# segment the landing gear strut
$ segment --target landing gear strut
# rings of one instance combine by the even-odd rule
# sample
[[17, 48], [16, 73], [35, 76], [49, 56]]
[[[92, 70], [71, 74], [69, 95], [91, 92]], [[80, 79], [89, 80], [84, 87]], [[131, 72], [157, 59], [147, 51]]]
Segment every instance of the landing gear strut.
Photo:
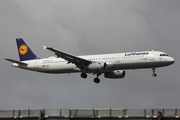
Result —
[[153, 77], [155, 77], [158, 75], [155, 73], [155, 68], [152, 68], [153, 74], [152, 73]]
[[87, 79], [87, 74], [85, 73], [81, 73], [81, 77], [85, 79], [86, 77]]
[[97, 73], [97, 77], [95, 79], [94, 77], [94, 82], [98, 84], [99, 82], [100, 84], [100, 79], [98, 78], [100, 74]]
[[[99, 82], [100, 84], [100, 80], [99, 77], [98, 79], [99, 75], [102, 75], [97, 73], [97, 77], [95, 79], [94, 77], [94, 82], [98, 84]], [[81, 77], [85, 79], [86, 77], [87, 79], [87, 74], [83, 72], [82, 74], [81, 72]]]

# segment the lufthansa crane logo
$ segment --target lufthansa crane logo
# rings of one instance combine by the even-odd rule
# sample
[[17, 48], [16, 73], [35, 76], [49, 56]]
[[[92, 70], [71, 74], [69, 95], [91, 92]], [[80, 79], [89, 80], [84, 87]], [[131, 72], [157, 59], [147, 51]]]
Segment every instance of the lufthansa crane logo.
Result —
[[23, 44], [19, 47], [19, 52], [21, 55], [25, 55], [28, 51], [28, 49], [27, 45]]

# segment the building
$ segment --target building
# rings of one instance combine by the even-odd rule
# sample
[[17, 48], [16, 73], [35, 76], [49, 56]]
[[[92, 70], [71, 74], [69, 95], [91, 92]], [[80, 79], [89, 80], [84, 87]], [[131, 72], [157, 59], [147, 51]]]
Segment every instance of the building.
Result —
[[175, 120], [180, 119], [180, 109], [41, 109], [33, 110], [29, 109], [27, 110], [0, 110], [0, 120], [45, 120], [72, 120], [70, 119], [79, 120], [88, 120], [93, 119], [112, 120], [129, 120], [127, 119], [134, 120], [150, 120], [157, 119], [157, 117], [158, 111], [162, 112], [163, 118], [163, 120]]

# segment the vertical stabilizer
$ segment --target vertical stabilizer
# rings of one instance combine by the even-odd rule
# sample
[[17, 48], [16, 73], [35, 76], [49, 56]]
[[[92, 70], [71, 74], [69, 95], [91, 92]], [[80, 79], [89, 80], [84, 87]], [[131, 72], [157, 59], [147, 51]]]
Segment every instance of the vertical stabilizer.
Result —
[[38, 58], [32, 51], [24, 41], [22, 38], [17, 38], [16, 41], [19, 55], [20, 61], [24, 61], [29, 60], [38, 59]]

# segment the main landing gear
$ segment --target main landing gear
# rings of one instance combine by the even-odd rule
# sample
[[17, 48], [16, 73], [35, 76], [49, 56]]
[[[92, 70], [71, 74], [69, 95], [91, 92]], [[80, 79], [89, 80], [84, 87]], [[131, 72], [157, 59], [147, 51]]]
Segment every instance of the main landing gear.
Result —
[[97, 73], [97, 77], [95, 79], [94, 77], [94, 82], [98, 84], [99, 82], [100, 84], [100, 79], [98, 77], [100, 76], [98, 75], [102, 75]]
[[155, 77], [158, 75], [155, 73], [155, 68], [152, 68], [153, 74], [152, 73], [153, 77]]
[[97, 76], [95, 79], [94, 77], [94, 82], [98, 84], [99, 82], [100, 84], [100, 80]]
[[[98, 84], [99, 82], [100, 84], [100, 79], [98, 77], [100, 74], [99, 75], [98, 73], [96, 78], [94, 78], [94, 82]], [[81, 77], [85, 79], [86, 77], [87, 79], [87, 74], [85, 73], [81, 73]]]
[[87, 79], [87, 74], [85, 73], [81, 73], [81, 77], [85, 79], [86, 77]]

